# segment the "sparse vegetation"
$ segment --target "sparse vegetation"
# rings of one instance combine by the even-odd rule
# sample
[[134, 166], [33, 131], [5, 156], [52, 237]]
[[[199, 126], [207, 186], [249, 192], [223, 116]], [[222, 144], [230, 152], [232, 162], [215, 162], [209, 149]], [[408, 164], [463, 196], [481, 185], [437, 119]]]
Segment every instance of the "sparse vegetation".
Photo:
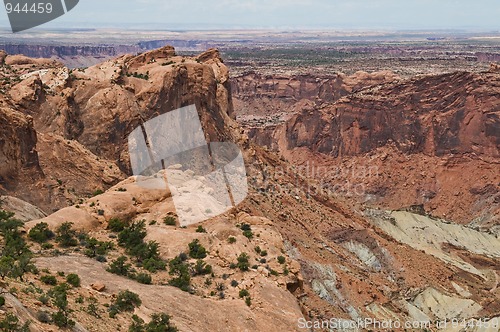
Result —
[[111, 318], [114, 318], [118, 313], [123, 312], [133, 312], [135, 308], [141, 306], [142, 302], [137, 294], [127, 290], [120, 292], [113, 303], [109, 308], [109, 314]]
[[0, 234], [3, 239], [3, 244], [0, 259], [0, 275], [3, 281], [6, 277], [18, 278], [22, 281], [25, 273], [30, 272], [35, 272], [36, 268], [32, 263], [32, 254], [23, 238], [19, 229], [23, 224], [22, 222], [13, 218], [14, 214], [0, 210]]
[[53, 238], [54, 238], [55, 234], [48, 228], [48, 224], [43, 222], [36, 225], [30, 230], [28, 235], [31, 240], [40, 243], [44, 243]]
[[250, 295], [249, 294], [248, 290], [244, 289], [243, 289], [239, 291], [239, 297], [241, 298], [245, 297]]
[[53, 304], [58, 310], [57, 312], [52, 314], [52, 319], [54, 324], [60, 328], [64, 328], [74, 326], [75, 322], [69, 318], [70, 311], [68, 305], [67, 292], [69, 288], [69, 284], [63, 283], [53, 287], [49, 292], [49, 295], [52, 299]]
[[190, 243], [189, 244], [189, 256], [192, 258], [198, 259], [202, 259], [206, 257], [207, 255], [206, 249], [200, 244], [198, 239], [196, 239]]
[[74, 287], [80, 287], [81, 282], [80, 278], [77, 274], [71, 273], [72, 274], [68, 274], [66, 278], [66, 282]]
[[84, 241], [86, 250], [84, 252], [85, 255], [91, 258], [95, 258], [99, 256], [103, 256], [107, 254], [109, 251], [114, 249], [114, 245], [112, 242], [106, 241], [100, 241], [95, 238], [91, 237], [93, 238], [88, 238]]
[[107, 229], [112, 230], [110, 231], [118, 233], [124, 230], [128, 225], [127, 223], [117, 218], [113, 218], [108, 221], [108, 225]]
[[108, 272], [124, 276], [128, 276], [131, 269], [131, 265], [126, 263], [128, 259], [126, 256], [120, 256], [115, 260], [111, 263], [107, 269]]
[[15, 315], [11, 313], [7, 313], [5, 317], [1, 320], [0, 321], [0, 331], [5, 332], [29, 332], [29, 327], [30, 323], [29, 321], [22, 325], [20, 323], [19, 319]]
[[253, 237], [253, 233], [250, 225], [248, 224], [242, 224], [240, 227], [240, 228], [243, 232], [243, 235], [249, 239], [252, 239]]
[[206, 229], [204, 227], [203, 229], [203, 225], [202, 227], [200, 224], [196, 230], [197, 233], [207, 233]]
[[170, 321], [171, 317], [163, 312], [159, 314], [152, 314], [151, 319], [149, 323], [145, 324], [144, 320], [136, 315], [132, 315], [132, 323], [127, 331], [132, 332], [177, 332], [178, 330]]
[[40, 278], [40, 281], [47, 285], [55, 285], [57, 284], [57, 280], [55, 276], [49, 275], [45, 275]]
[[202, 275], [211, 274], [212, 272], [212, 267], [213, 266], [209, 265], [202, 260], [198, 260], [195, 265], [194, 268], [194, 275]]
[[66, 222], [57, 228], [56, 232], [56, 236], [55, 240], [60, 246], [65, 247], [70, 247], [77, 246], [78, 242], [76, 238], [76, 231], [72, 229], [73, 223], [70, 222]]
[[242, 253], [238, 256], [237, 261], [239, 262], [235, 265], [242, 271], [248, 271], [249, 269], [249, 257], [246, 253]]
[[233, 244], [237, 242], [237, 239], [235, 237], [231, 236], [228, 238], [228, 243]]
[[176, 218], [173, 216], [169, 215], [165, 217], [164, 218], [163, 220], [165, 225], [172, 226], [176, 226]]
[[278, 256], [277, 259], [279, 263], [280, 264], [284, 264], [286, 260], [284, 256]]
[[176, 277], [170, 280], [169, 281], [169, 285], [176, 287], [184, 291], [189, 292], [191, 289], [190, 285], [191, 277], [189, 271], [189, 266], [185, 263], [185, 259], [180, 255], [169, 261], [169, 274]]
[[152, 278], [150, 274], [146, 273], [139, 273], [133, 277], [138, 282], [144, 284], [151, 284], [152, 282]]
[[104, 191], [100, 189], [98, 189], [96, 190], [92, 193], [93, 198], [94, 197], [100, 195], [104, 193]]

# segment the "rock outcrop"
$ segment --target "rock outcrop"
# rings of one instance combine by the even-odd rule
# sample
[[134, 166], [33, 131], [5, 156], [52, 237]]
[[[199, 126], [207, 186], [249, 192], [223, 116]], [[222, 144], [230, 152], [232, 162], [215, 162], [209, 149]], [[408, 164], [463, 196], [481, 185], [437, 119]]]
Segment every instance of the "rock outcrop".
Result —
[[[131, 174], [127, 143], [127, 135], [142, 123], [161, 114], [187, 105], [196, 104], [208, 141], [220, 141], [245, 142], [232, 118], [233, 112], [228, 71], [216, 50], [210, 50], [195, 58], [178, 57], [172, 47], [167, 47], [137, 55], [126, 55], [86, 69], [70, 70], [57, 63], [46, 60], [35, 60], [20, 56], [6, 56], [5, 62], [11, 65], [3, 67], [3, 75], [9, 78], [5, 87], [10, 92], [1, 97], [5, 105], [0, 116], [0, 124], [6, 124], [7, 130], [2, 131], [2, 163], [0, 174], [5, 187], [16, 185], [27, 190], [18, 190], [19, 196], [49, 211], [77, 202], [78, 195], [88, 195], [97, 190], [107, 188]], [[25, 182], [18, 175], [20, 169], [39, 166], [47, 178], [39, 183]], [[35, 185], [38, 196], [32, 194]]]
[[[338, 183], [348, 183], [349, 188], [333, 189], [335, 194], [349, 195], [359, 201], [373, 203], [394, 209], [422, 203], [428, 213], [465, 223], [472, 222], [490, 228], [498, 222], [500, 188], [497, 168], [500, 156], [500, 118], [498, 97], [500, 89], [498, 73], [491, 71], [477, 74], [464, 72], [427, 76], [364, 88], [329, 104], [303, 104], [302, 110], [278, 123], [262, 123], [242, 122], [247, 126], [248, 134], [254, 142], [280, 152], [290, 161], [302, 168], [314, 168], [308, 170], [309, 174], [316, 172], [317, 177], [325, 187], [335, 188]], [[465, 178], [458, 174], [469, 174]]]

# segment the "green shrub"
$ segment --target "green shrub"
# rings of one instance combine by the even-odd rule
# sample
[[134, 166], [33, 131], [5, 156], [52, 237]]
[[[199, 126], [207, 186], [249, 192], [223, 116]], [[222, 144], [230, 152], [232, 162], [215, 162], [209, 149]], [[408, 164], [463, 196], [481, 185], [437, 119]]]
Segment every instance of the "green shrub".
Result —
[[41, 282], [42, 282], [47, 285], [55, 285], [57, 284], [57, 280], [55, 276], [49, 275], [45, 275], [40, 278]]
[[2, 296], [0, 296], [0, 307], [4, 305], [5, 305], [5, 298]]
[[120, 292], [117, 297], [113, 303], [110, 307], [109, 312], [110, 310], [110, 316], [113, 317], [120, 312], [133, 312], [136, 307], [140, 307], [142, 303], [138, 295], [128, 290]]
[[47, 305], [50, 299], [49, 295], [43, 294], [39, 296], [38, 299], [42, 304]]
[[198, 239], [196, 239], [190, 243], [189, 244], [189, 256], [192, 258], [198, 259], [202, 259], [206, 257], [207, 255], [206, 249], [200, 244]]
[[249, 296], [245, 298], [245, 301], [246, 305], [250, 307], [251, 305], [251, 297]]
[[249, 257], [246, 253], [242, 253], [238, 256], [237, 261], [239, 262], [235, 265], [242, 271], [248, 271], [249, 269]]
[[41, 245], [42, 249], [46, 250], [51, 249], [55, 246], [51, 243], [44, 243]]
[[284, 256], [278, 256], [277, 259], [280, 264], [284, 264], [286, 260]]
[[200, 224], [196, 230], [197, 233], [207, 233], [206, 229], [204, 227], [203, 229], [203, 225], [202, 227]]
[[63, 283], [53, 287], [48, 293], [48, 295], [52, 298], [53, 302], [53, 303], [59, 310], [66, 311], [67, 309], [68, 304], [67, 299], [67, 292], [70, 286], [65, 283]]
[[39, 321], [42, 323], [48, 324], [52, 322], [51, 316], [48, 312], [44, 311], [38, 311], [36, 315], [38, 321]]
[[100, 195], [104, 193], [104, 191], [100, 189], [98, 189], [94, 191], [92, 195], [92, 196], [96, 196]]
[[241, 225], [240, 228], [243, 231], [251, 231], [251, 226], [249, 224], [245, 224], [245, 223]]
[[1, 320], [0, 321], [0, 331], [7, 332], [27, 332], [31, 331], [29, 329], [30, 321], [29, 321], [22, 325], [20, 325], [19, 318], [15, 316], [15, 315], [11, 313], [7, 313], [5, 317]]
[[239, 297], [241, 298], [245, 297], [250, 295], [249, 294], [248, 290], [244, 289], [243, 289], [239, 291]]
[[36, 225], [30, 230], [28, 235], [30, 239], [34, 241], [39, 243], [43, 243], [53, 238], [54, 238], [55, 234], [48, 228], [48, 224], [43, 222]]
[[179, 330], [174, 326], [170, 322], [171, 317], [163, 312], [159, 314], [152, 314], [151, 319], [149, 323], [145, 324], [144, 320], [136, 315], [132, 315], [132, 323], [129, 328], [128, 332], [176, 332]]
[[66, 282], [74, 287], [80, 287], [81, 282], [80, 278], [77, 274], [71, 273], [73, 274], [68, 274], [68, 276], [66, 278]]
[[170, 286], [176, 287], [184, 291], [189, 292], [190, 290], [190, 283], [191, 279], [188, 265], [184, 261], [180, 255], [173, 259], [169, 261], [169, 274], [176, 277], [168, 281]]
[[131, 265], [125, 262], [129, 259], [125, 256], [120, 256], [115, 260], [111, 263], [107, 269], [108, 272], [119, 275], [126, 276], [128, 275], [130, 271]]
[[109, 220], [108, 223], [107, 229], [117, 233], [122, 231], [127, 227], [127, 223], [117, 218], [113, 218]]
[[91, 296], [88, 300], [88, 304], [89, 303], [85, 309], [85, 312], [97, 318], [101, 318], [100, 317], [98, 306], [98, 302], [96, 298], [92, 297]]
[[66, 247], [77, 246], [78, 242], [75, 236], [76, 236], [76, 232], [72, 228], [73, 223], [69, 222], [64, 222], [56, 231], [56, 242], [58, 242], [62, 247]]
[[176, 218], [172, 216], [166, 216], [163, 220], [165, 225], [172, 226], [176, 226]]
[[165, 270], [166, 268], [166, 262], [158, 258], [150, 258], [143, 261], [142, 266], [144, 269], [151, 273], [155, 273], [159, 270]]
[[66, 328], [71, 327], [75, 325], [75, 322], [68, 317], [68, 314], [62, 311], [56, 311], [58, 312], [52, 314], [52, 320], [54, 324], [58, 327], [62, 328]]
[[145, 226], [145, 221], [144, 220], [137, 222], [133, 222], [130, 226], [126, 227], [119, 233], [118, 237], [118, 241], [120, 245], [128, 249], [131, 249], [142, 243], [147, 234]]
[[243, 230], [243, 235], [249, 239], [252, 239], [253, 237], [253, 232], [250, 230], [245, 230], [244, 232]]
[[212, 267], [213, 266], [209, 265], [202, 260], [198, 260], [195, 265], [194, 268], [194, 275], [202, 275], [211, 274], [212, 272]]
[[142, 284], [151, 284], [152, 282], [152, 278], [150, 274], [144, 273], [138, 273], [134, 278], [136, 281]]
[[101, 241], [96, 240], [98, 239], [92, 238], [87, 238], [85, 241], [85, 247], [86, 249], [84, 253], [87, 256], [91, 258], [96, 258], [94, 257], [106, 255], [109, 251], [114, 249], [114, 245], [112, 242], [106, 241], [107, 242]]
[[232, 244], [236, 243], [237, 239], [234, 237], [232, 236], [228, 238], [228, 242], [231, 244]]

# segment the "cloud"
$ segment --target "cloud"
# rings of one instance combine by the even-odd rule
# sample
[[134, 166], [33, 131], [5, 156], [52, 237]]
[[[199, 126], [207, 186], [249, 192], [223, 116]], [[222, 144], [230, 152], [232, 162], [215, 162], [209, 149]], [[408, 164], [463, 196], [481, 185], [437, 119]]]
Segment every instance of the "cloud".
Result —
[[[155, 23], [166, 28], [180, 28], [213, 25], [231, 27], [259, 27], [364, 28], [396, 28], [400, 29], [451, 28], [473, 27], [500, 30], [500, 1], [496, 0], [408, 0], [404, 1], [398, 0], [221, 0], [217, 1], [195, 0], [82, 0], [75, 10], [50, 24], [74, 26], [85, 22], [86, 26], [119, 25], [133, 25], [149, 23]], [[7, 26], [7, 16], [0, 17], [0, 23]]]

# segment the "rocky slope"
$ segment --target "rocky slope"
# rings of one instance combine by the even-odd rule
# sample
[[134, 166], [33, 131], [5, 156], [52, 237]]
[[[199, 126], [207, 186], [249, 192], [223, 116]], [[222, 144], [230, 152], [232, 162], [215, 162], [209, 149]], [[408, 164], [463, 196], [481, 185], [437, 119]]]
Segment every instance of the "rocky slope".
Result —
[[[312, 174], [335, 194], [347, 194], [362, 202], [367, 201], [394, 209], [423, 204], [427, 212], [459, 222], [468, 223], [472, 221], [489, 229], [498, 223], [499, 207], [499, 177], [498, 168], [500, 153], [500, 121], [498, 97], [500, 90], [498, 71], [492, 65], [492, 71], [476, 74], [463, 72], [434, 76], [427, 76], [369, 87], [343, 97], [333, 103], [316, 105], [303, 100], [301, 109], [283, 123], [246, 123], [249, 135], [256, 143], [280, 152], [305, 173]], [[348, 184], [341, 188], [334, 187], [340, 182]]]
[[[54, 326], [40, 312], [55, 313], [54, 301], [45, 300], [52, 288], [44, 282], [51, 274], [60, 284], [69, 273], [79, 273], [82, 285], [68, 290], [69, 314], [79, 331], [126, 331], [132, 320], [132, 312], [147, 320], [150, 313], [167, 312], [180, 331], [281, 331], [300, 330], [300, 320], [322, 321], [331, 319], [355, 325], [357, 320], [366, 318], [430, 323], [454, 318], [466, 321], [497, 319], [499, 310], [498, 267], [498, 238], [490, 234], [415, 214], [419, 209], [395, 212], [373, 209], [347, 197], [323, 190], [325, 183], [313, 174], [304, 174], [298, 166], [308, 158], [333, 167], [341, 155], [334, 158], [333, 148], [319, 151], [320, 147], [327, 146], [328, 120], [336, 119], [333, 114], [348, 114], [347, 97], [359, 108], [364, 94], [380, 88], [357, 91], [318, 111], [316, 101], [302, 102], [311, 109], [293, 116], [286, 125], [295, 130], [275, 131], [282, 158], [249, 141], [233, 118], [238, 114], [232, 104], [228, 70], [214, 49], [192, 58], [178, 57], [173, 48], [168, 47], [135, 56], [127, 55], [84, 70], [72, 71], [56, 63], [6, 56], [0, 100], [3, 131], [0, 135], [0, 155], [5, 165], [0, 174], [2, 192], [21, 198], [42, 208], [48, 216], [17, 201], [18, 211], [35, 217], [24, 224], [23, 230], [28, 233], [43, 222], [55, 232], [67, 221], [71, 221], [78, 241], [65, 247], [59, 237], [42, 245], [29, 240], [39, 272], [26, 274], [23, 280], [7, 278], [1, 286], [7, 291], [5, 312], [15, 312], [21, 321], [32, 320], [32, 331], [54, 331]], [[136, 176], [131, 178], [126, 136], [140, 124], [161, 114], [192, 103], [196, 104], [208, 141], [233, 141], [243, 150], [248, 174], [249, 194], [245, 201], [228, 212], [197, 225], [178, 227], [171, 191], [138, 185]], [[175, 275], [167, 269], [154, 272], [149, 286], [106, 270], [124, 254], [136, 273], [146, 273], [144, 264], [120, 243], [125, 235], [113, 229], [118, 219], [126, 223], [144, 221], [145, 241], [156, 241], [158, 258], [174, 264], [182, 251], [190, 280], [186, 293], [171, 285]], [[424, 153], [382, 150], [364, 154], [352, 147], [349, 159], [342, 159], [347, 170], [357, 166], [356, 162], [369, 156], [378, 162], [390, 160], [405, 167], [399, 160]], [[109, 312], [119, 292], [127, 288], [140, 295], [143, 303], [131, 311], [109, 318]], [[204, 275], [198, 259], [187, 255], [194, 240], [207, 249], [203, 260], [213, 271]], [[91, 238], [113, 243], [102, 255], [93, 255]], [[287, 145], [309, 139], [304, 133], [326, 139], [312, 143], [310, 150]], [[485, 157], [491, 149], [491, 135], [485, 132], [478, 142]], [[360, 136], [347, 125], [344, 141], [354, 144]], [[387, 132], [375, 116], [372, 131], [374, 136]], [[492, 100], [476, 81], [479, 100]], [[405, 88], [395, 82], [383, 86], [394, 91]], [[237, 264], [243, 252], [248, 255], [248, 266]], [[163, 171], [145, 178], [145, 182], [164, 177]], [[498, 176], [493, 169], [480, 173], [487, 178]], [[193, 211], [205, 206], [201, 200], [193, 203]], [[393, 104], [390, 98], [383, 94], [380, 103]], [[437, 151], [428, 158], [443, 158]], [[371, 120], [371, 112], [358, 112]], [[423, 167], [434, 159], [422, 161]], [[2, 206], [13, 210], [12, 203]], [[284, 157], [297, 164], [293, 167]], [[491, 160], [484, 157], [484, 166]], [[181, 176], [190, 176], [190, 169]]]

